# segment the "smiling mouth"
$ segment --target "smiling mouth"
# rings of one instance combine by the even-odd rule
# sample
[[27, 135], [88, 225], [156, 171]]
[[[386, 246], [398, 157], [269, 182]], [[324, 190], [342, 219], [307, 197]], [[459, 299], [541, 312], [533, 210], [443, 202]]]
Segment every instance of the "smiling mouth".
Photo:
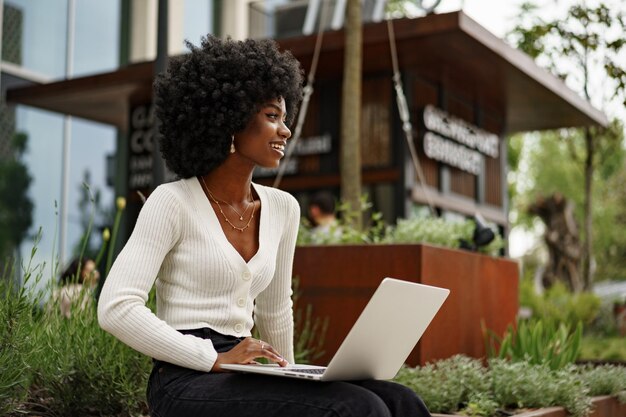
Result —
[[277, 143], [271, 143], [270, 145], [272, 148], [282, 152], [284, 152], [285, 148], [285, 145]]

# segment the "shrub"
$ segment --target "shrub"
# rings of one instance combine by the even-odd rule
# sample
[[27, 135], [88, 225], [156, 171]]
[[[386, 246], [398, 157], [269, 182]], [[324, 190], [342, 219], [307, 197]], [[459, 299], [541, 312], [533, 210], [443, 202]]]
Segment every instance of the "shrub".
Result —
[[594, 321], [600, 312], [601, 302], [599, 298], [594, 294], [587, 292], [574, 294], [562, 283], [558, 282], [542, 294], [536, 294], [531, 280], [522, 280], [520, 287], [520, 305], [528, 307], [532, 310], [532, 317], [541, 320], [545, 323], [564, 323], [573, 328], [581, 321], [585, 327]]
[[368, 243], [378, 243], [384, 238], [387, 229], [384, 224], [381, 213], [375, 212], [371, 214], [366, 226], [362, 228], [357, 228], [353, 226], [355, 217], [358, 212], [368, 213], [372, 205], [371, 203], [367, 201], [367, 197], [363, 196], [360, 201], [361, 206], [357, 209], [352, 209], [350, 205], [346, 203], [340, 203], [336, 211], [337, 219], [336, 224], [332, 225], [328, 231], [319, 232], [314, 229], [311, 224], [306, 218], [302, 218], [298, 232], [297, 243], [299, 245], [359, 244]]
[[579, 368], [579, 376], [581, 380], [589, 390], [589, 394], [593, 396], [608, 395], [616, 395], [622, 403], [626, 403], [626, 367], [620, 366], [603, 365], [597, 366], [586, 365]]
[[34, 328], [33, 342], [41, 348], [41, 352], [31, 363], [33, 375], [30, 402], [34, 411], [48, 411], [55, 415], [72, 416], [99, 415], [135, 415], [145, 411], [145, 389], [151, 366], [150, 359], [118, 341], [99, 327], [94, 304], [85, 309], [73, 308], [71, 319], [66, 319], [57, 308], [53, 308]]
[[[316, 232], [307, 219], [302, 218], [297, 241], [298, 245], [388, 243], [426, 243], [451, 248], [459, 248], [462, 240], [471, 242], [476, 225], [472, 220], [452, 221], [435, 217], [417, 217], [409, 219], [398, 219], [396, 226], [384, 226], [381, 213], [376, 212], [372, 213], [366, 227], [362, 229], [353, 228], [354, 211], [344, 204], [340, 204], [337, 212], [338, 222], [325, 232]], [[480, 252], [496, 256], [504, 246], [504, 241], [499, 234], [495, 233], [496, 237], [491, 243], [478, 249]], [[368, 212], [372, 206], [364, 197], [361, 201], [361, 211]]]
[[384, 241], [398, 243], [404, 243], [423, 242], [453, 248], [459, 248], [461, 239], [470, 240], [474, 230], [473, 222], [469, 221], [459, 222], [452, 222], [442, 218], [421, 217], [423, 218], [402, 219], [398, 219], [396, 226], [392, 228]]
[[626, 345], [624, 337], [614, 336], [616, 337], [600, 337], [593, 335], [589, 336], [585, 336], [582, 340], [580, 358], [583, 359], [594, 359], [612, 361], [626, 361]]
[[553, 370], [544, 364], [532, 364], [526, 361], [512, 362], [499, 359], [489, 360], [490, 377], [495, 401], [503, 408], [534, 408], [552, 406], [562, 406], [571, 414], [578, 417], [586, 415], [591, 410], [591, 401], [587, 387], [579, 381], [573, 366], [557, 370]]
[[606, 366], [597, 367], [569, 365], [559, 369], [552, 369], [546, 364], [532, 364], [527, 361], [514, 362], [498, 358], [488, 360], [488, 366], [484, 367], [480, 360], [458, 355], [451, 358], [438, 361], [420, 368], [403, 367], [394, 380], [414, 390], [424, 401], [432, 413], [459, 413], [476, 416], [510, 415], [514, 411], [525, 408], [536, 408], [552, 406], [563, 406], [573, 417], [583, 417], [591, 411], [591, 396], [602, 395], [617, 395], [622, 402], [626, 402], [626, 367]]
[[480, 398], [481, 393], [488, 392], [489, 384], [487, 376], [487, 369], [483, 367], [480, 361], [460, 355], [450, 358], [420, 367], [413, 368], [403, 367], [394, 380], [414, 390], [423, 400], [431, 412], [438, 413], [451, 413], [460, 409], [466, 404], [470, 403], [470, 399], [475, 401]]
[[30, 336], [33, 324], [33, 303], [27, 297], [25, 287], [17, 288], [13, 284], [14, 269], [9, 261], [0, 278], [0, 335], [0, 415], [5, 415], [17, 409], [27, 396], [30, 379], [30, 370], [29, 361], [33, 356], [34, 347], [30, 340]]

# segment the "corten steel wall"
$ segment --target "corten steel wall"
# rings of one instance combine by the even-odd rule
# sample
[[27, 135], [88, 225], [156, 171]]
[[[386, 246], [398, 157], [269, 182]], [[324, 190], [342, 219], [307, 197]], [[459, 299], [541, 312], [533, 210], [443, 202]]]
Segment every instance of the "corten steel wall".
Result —
[[403, 245], [365, 245], [311, 246], [297, 247], [294, 263], [294, 275], [299, 278], [300, 306], [312, 305], [314, 317], [329, 317], [329, 326], [326, 334], [325, 353], [316, 363], [327, 364], [382, 279], [386, 276], [451, 289], [450, 295], [409, 357], [406, 363], [415, 366], [461, 353], [472, 357], [481, 358], [485, 356], [485, 349], [481, 326], [482, 320], [489, 329], [501, 335], [509, 324], [514, 324], [518, 308], [518, 264], [508, 259], [490, 257], [465, 251], [448, 249], [427, 245], [407, 244]]

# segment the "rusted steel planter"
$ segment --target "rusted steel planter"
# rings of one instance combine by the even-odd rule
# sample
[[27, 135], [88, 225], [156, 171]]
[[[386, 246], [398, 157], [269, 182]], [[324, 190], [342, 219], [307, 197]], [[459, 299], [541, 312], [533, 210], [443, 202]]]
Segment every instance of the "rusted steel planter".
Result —
[[481, 326], [481, 322], [498, 334], [503, 334], [509, 324], [515, 323], [518, 306], [518, 285], [519, 275], [517, 263], [509, 259], [491, 257], [466, 251], [456, 250], [421, 244], [388, 245], [360, 245], [304, 246], [296, 248], [294, 264], [294, 275], [300, 278], [301, 303], [312, 303], [314, 316], [330, 318], [329, 328], [326, 335], [325, 354], [316, 362], [326, 364], [349, 330], [382, 278], [388, 276], [415, 282], [449, 288], [451, 292], [449, 297], [406, 362], [413, 366], [459, 354], [480, 358], [485, 357], [485, 349]]

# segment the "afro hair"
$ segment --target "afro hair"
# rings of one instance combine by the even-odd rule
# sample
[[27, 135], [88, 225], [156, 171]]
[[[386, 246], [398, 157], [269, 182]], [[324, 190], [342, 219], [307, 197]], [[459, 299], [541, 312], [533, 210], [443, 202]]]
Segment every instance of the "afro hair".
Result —
[[186, 43], [192, 52], [171, 59], [166, 71], [156, 77], [154, 85], [155, 95], [155, 111], [159, 124], [161, 153], [169, 168], [181, 178], [205, 175], [221, 164], [229, 154], [231, 135], [243, 129], [262, 105], [271, 100], [283, 97], [287, 108], [287, 123], [292, 124], [302, 95], [303, 72], [298, 62], [289, 51], [281, 52], [273, 40], [251, 40], [237, 41], [230, 39], [220, 39], [210, 35], [203, 38], [199, 47]]

